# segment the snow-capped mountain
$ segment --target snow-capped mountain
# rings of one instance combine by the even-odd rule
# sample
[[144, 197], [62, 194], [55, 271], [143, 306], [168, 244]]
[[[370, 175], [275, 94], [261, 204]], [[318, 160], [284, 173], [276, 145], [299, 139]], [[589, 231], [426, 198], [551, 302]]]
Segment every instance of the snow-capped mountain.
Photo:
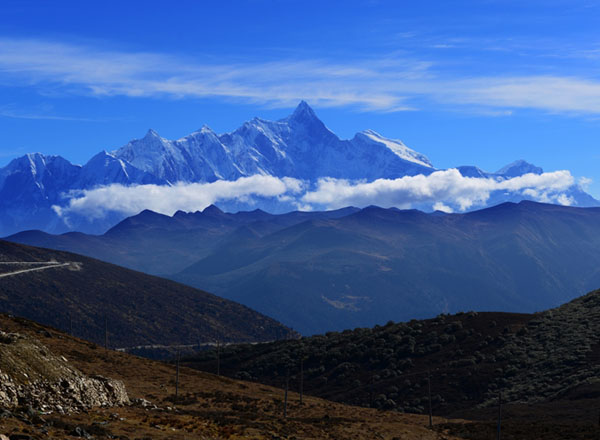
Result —
[[322, 177], [357, 179], [393, 178], [405, 175], [428, 174], [435, 169], [425, 156], [406, 147], [401, 141], [388, 139], [371, 130], [358, 133], [352, 140], [341, 140], [320, 121], [307, 103], [301, 102], [291, 116], [278, 121], [271, 121], [255, 118], [245, 123], [234, 132], [218, 135], [207, 127], [178, 140], [173, 141], [162, 138], [151, 129], [144, 138], [132, 141], [123, 147], [113, 152], [114, 156], [129, 163], [138, 168], [170, 182], [210, 182], [221, 179], [231, 180], [244, 176], [259, 174], [281, 177], [292, 177], [309, 181]]
[[59, 156], [45, 156], [35, 152], [16, 159], [0, 170], [0, 232], [38, 228], [42, 227], [47, 230], [55, 230], [62, 223], [51, 207], [55, 204], [60, 202], [60, 194], [67, 190], [72, 183], [77, 179], [80, 167], [73, 165], [65, 159]]
[[[63, 205], [68, 201], [70, 194], [104, 185], [116, 183], [125, 185], [154, 183], [159, 184], [166, 184], [166, 182], [117, 158], [106, 152], [101, 152], [92, 158], [85, 166], [75, 165], [60, 156], [46, 156], [39, 153], [32, 153], [16, 159], [0, 170], [0, 234], [4, 235], [8, 231], [18, 231], [30, 229], [40, 229], [48, 231], [62, 232], [76, 228], [80, 225], [68, 225], [57, 213], [54, 207]], [[92, 231], [105, 229], [105, 222], [89, 224], [88, 230]], [[120, 220], [111, 218], [110, 222]]]
[[223, 146], [219, 141], [217, 136], [208, 128], [204, 128], [182, 139], [175, 141], [164, 139], [153, 130], [149, 130], [144, 138], [131, 141], [127, 145], [111, 153], [116, 157], [146, 172], [171, 183], [179, 182], [210, 181], [221, 179], [229, 179], [239, 177], [239, 173], [221, 173], [221, 169], [226, 168], [229, 161]]
[[[119, 214], [92, 221], [88, 218], [69, 219], [69, 223], [58, 214], [71, 198], [87, 190], [114, 184], [127, 186], [148, 184], [171, 185], [182, 182], [212, 182], [256, 175], [296, 178], [310, 186], [322, 177], [371, 182], [380, 178], [395, 179], [405, 176], [428, 175], [437, 171], [426, 156], [411, 149], [399, 140], [389, 139], [371, 130], [360, 131], [352, 139], [342, 140], [328, 129], [306, 102], [301, 102], [291, 115], [278, 121], [253, 118], [231, 133], [217, 134], [207, 126], [178, 140], [165, 139], [151, 129], [142, 139], [133, 140], [113, 152], [100, 152], [82, 166], [73, 164], [59, 156], [45, 156], [35, 152], [16, 159], [0, 170], [0, 235], [6, 235], [27, 229], [40, 229], [50, 232], [62, 232], [75, 229], [90, 232], [101, 232], [126, 216]], [[529, 173], [542, 174], [542, 169], [523, 161], [517, 161], [494, 173], [488, 173], [474, 166], [457, 167], [462, 176], [502, 180]], [[565, 194], [566, 199], [578, 206], [598, 206], [597, 201], [575, 184]], [[488, 200], [488, 206], [503, 201], [520, 201], [526, 196], [513, 192], [494, 192]], [[261, 200], [260, 208], [279, 212], [292, 209], [294, 205], [284, 205], [279, 198]], [[221, 204], [228, 209], [248, 208], [244, 201], [235, 200]]]

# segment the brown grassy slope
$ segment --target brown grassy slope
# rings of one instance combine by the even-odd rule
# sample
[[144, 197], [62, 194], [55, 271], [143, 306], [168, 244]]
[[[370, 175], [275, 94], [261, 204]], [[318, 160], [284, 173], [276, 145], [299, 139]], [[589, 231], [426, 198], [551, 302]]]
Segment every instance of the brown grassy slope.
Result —
[[[39, 424], [27, 425], [14, 418], [0, 418], [0, 433], [28, 431], [35, 438], [73, 438], [69, 435], [78, 425], [98, 438], [145, 439], [229, 439], [239, 438], [270, 439], [454, 439], [458, 437], [426, 429], [427, 417], [346, 406], [312, 397], [305, 397], [303, 406], [298, 403], [299, 397], [295, 392], [289, 395], [289, 418], [283, 419], [283, 391], [272, 387], [220, 377], [182, 367], [180, 375], [180, 399], [174, 411], [159, 411], [135, 407], [100, 409], [72, 416], [48, 415], [44, 420], [52, 422], [47, 435], [42, 433]], [[104, 375], [123, 380], [132, 398], [146, 398], [163, 409], [173, 405], [175, 370], [172, 366], [114, 351], [107, 351], [95, 345], [23, 319], [0, 315], [0, 328], [6, 331], [19, 332], [37, 337], [54, 353], [65, 357], [84, 373]], [[435, 424], [444, 423], [443, 419], [435, 418]]]
[[[109, 344], [114, 347], [124, 347], [153, 344], [195, 344], [201, 341], [227, 340], [232, 341], [244, 341], [271, 340], [293, 336], [294, 332], [272, 319], [239, 304], [184, 285], [75, 254], [32, 247], [0, 241], [0, 261], [41, 261], [74, 262], [78, 265], [22, 274], [0, 279], [0, 311], [24, 317], [65, 330], [70, 328], [72, 319], [73, 332], [78, 336], [100, 343], [104, 342], [105, 316], [108, 322]], [[24, 268], [18, 265], [0, 265], [0, 274]]]

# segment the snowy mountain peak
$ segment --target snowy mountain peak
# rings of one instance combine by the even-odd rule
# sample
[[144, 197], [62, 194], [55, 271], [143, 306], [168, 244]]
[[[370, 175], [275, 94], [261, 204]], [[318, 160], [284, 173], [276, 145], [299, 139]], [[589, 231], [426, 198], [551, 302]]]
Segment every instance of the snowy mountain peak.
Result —
[[26, 155], [26, 157], [29, 165], [31, 169], [32, 174], [36, 176], [38, 168], [46, 166], [45, 165], [45, 158], [42, 154], [38, 153], [30, 153]]
[[302, 100], [298, 105], [295, 110], [293, 114], [294, 115], [310, 115], [308, 116], [316, 117], [316, 115], [313, 110], [306, 101]]
[[135, 167], [128, 162], [115, 156], [115, 154], [106, 151], [102, 151], [93, 157], [83, 166], [74, 186], [78, 188], [92, 188], [101, 185], [107, 185], [115, 183], [126, 185], [137, 184], [145, 184], [149, 183], [162, 184], [167, 183], [142, 170]]
[[41, 153], [37, 152], [35, 153], [27, 153], [25, 156], [29, 161], [34, 162], [39, 160], [44, 161], [44, 160], [46, 156]]
[[203, 133], [214, 133], [214, 132], [208, 125], [204, 124], [198, 132]]
[[6, 175], [18, 172], [25, 172], [35, 176], [42, 176], [50, 168], [60, 171], [69, 168], [81, 168], [78, 166], [72, 164], [61, 156], [53, 155], [45, 155], [41, 153], [27, 153], [25, 155], [12, 160], [5, 168], [1, 169], [0, 174]]
[[35, 153], [28, 153], [20, 158], [15, 159], [13, 162], [17, 163], [26, 164], [32, 167], [32, 169], [39, 168], [44, 168], [49, 164], [55, 162], [69, 162], [60, 156], [52, 155], [45, 155], [41, 153], [37, 152]]
[[300, 122], [298, 123], [317, 121], [321, 122], [312, 108], [305, 101], [301, 101], [298, 105], [294, 111], [286, 120], [289, 122]]
[[186, 142], [193, 138], [208, 136], [218, 137], [217, 133], [214, 132], [209, 126], [205, 125], [204, 124], [201, 128], [188, 135], [185, 136], [177, 140], [178, 143]]
[[463, 177], [487, 178], [489, 177], [489, 173], [487, 173], [481, 169], [475, 166], [459, 166], [457, 168], [460, 173]]
[[543, 169], [525, 161], [526, 160], [518, 160], [511, 163], [500, 169], [495, 173], [509, 177], [515, 177], [531, 173], [539, 175], [543, 173]]
[[143, 139], [149, 139], [156, 138], [161, 139], [160, 135], [154, 130], [153, 129], [149, 129]]
[[310, 145], [320, 144], [323, 145], [330, 145], [339, 142], [339, 138], [330, 130], [326, 126], [317, 116], [313, 109], [304, 101], [301, 101], [292, 114], [286, 118], [280, 120], [276, 122], [264, 121], [259, 121], [264, 125], [268, 125], [276, 130], [285, 130], [289, 131], [291, 137], [295, 138], [294, 141], [299, 147], [301, 143], [305, 143], [301, 150], [306, 151], [311, 150]]
[[102, 151], [98, 153], [89, 160], [87, 164], [94, 163], [92, 162], [105, 161], [111, 159], [115, 159], [114, 153], [110, 153], [105, 150], [102, 150]]

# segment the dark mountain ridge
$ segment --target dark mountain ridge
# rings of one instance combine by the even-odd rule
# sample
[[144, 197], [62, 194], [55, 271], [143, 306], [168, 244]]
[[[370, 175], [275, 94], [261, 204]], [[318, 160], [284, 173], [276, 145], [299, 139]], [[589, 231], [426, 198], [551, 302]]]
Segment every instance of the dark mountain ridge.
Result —
[[385, 322], [390, 319], [422, 318], [440, 313], [471, 309], [532, 312], [557, 305], [578, 296], [600, 284], [600, 210], [564, 207], [527, 202], [509, 203], [467, 214], [432, 215], [413, 210], [403, 211], [370, 207], [338, 219], [307, 221], [259, 238], [253, 237], [222, 245], [211, 254], [173, 277], [188, 284], [203, 287], [256, 308], [289, 324], [306, 334]]
[[337, 210], [318, 212], [304, 212], [298, 211], [276, 215], [259, 210], [228, 213], [222, 211], [217, 207], [212, 205], [201, 211], [189, 213], [178, 211], [172, 217], [147, 210], [122, 221], [102, 235], [94, 235], [72, 232], [56, 235], [37, 230], [24, 231], [6, 238], [8, 241], [61, 250], [65, 250], [92, 257], [156, 275], [166, 275], [178, 272], [206, 256], [219, 245], [222, 240], [229, 241], [229, 237], [239, 228], [247, 226], [260, 236], [315, 218], [337, 218], [356, 212], [358, 208], [349, 207]]
[[373, 206], [362, 209], [350, 208], [325, 212], [295, 212], [276, 216], [259, 211], [229, 214], [212, 207], [202, 212], [164, 216], [147, 211], [124, 221], [102, 236], [71, 234], [55, 236], [37, 232], [20, 233], [9, 240], [74, 251], [151, 273], [164, 275], [244, 304], [307, 334], [414, 318], [427, 318], [438, 314], [473, 309], [479, 311], [534, 312], [559, 305], [600, 285], [600, 209], [567, 207], [524, 201], [519, 203], [506, 203], [482, 210], [463, 214], [426, 213], [416, 210], [385, 209]]

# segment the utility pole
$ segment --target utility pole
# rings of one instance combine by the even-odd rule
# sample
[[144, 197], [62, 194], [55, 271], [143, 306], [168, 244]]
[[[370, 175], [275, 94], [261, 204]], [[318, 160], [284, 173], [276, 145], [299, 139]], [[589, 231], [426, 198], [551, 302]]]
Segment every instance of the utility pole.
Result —
[[498, 410], [498, 414], [497, 433], [497, 440], [501, 440], [501, 418], [502, 402], [502, 398], [501, 391], [499, 391]]
[[371, 378], [369, 388], [369, 407], [373, 408], [374, 389], [374, 376], [375, 375], [371, 374]]
[[175, 390], [175, 394], [174, 405], [175, 405], [178, 399], [179, 378], [180, 360], [180, 352], [178, 349], [177, 353], [176, 368], [176, 373]]
[[432, 407], [431, 388], [431, 377], [429, 369], [428, 372], [428, 391], [429, 411], [429, 426], [430, 430], [433, 426], [432, 419]]
[[301, 357], [300, 364], [300, 405], [303, 405], [303, 363], [304, 359], [305, 358]]
[[106, 314], [104, 318], [105, 330], [105, 350], [109, 351], [108, 350], [108, 329], [107, 318]]
[[220, 376], [220, 340], [218, 340], [216, 341], [217, 345], [217, 376]]
[[287, 418], [287, 408], [288, 398], [289, 378], [289, 366], [286, 373], [285, 391], [284, 402], [284, 418]]

